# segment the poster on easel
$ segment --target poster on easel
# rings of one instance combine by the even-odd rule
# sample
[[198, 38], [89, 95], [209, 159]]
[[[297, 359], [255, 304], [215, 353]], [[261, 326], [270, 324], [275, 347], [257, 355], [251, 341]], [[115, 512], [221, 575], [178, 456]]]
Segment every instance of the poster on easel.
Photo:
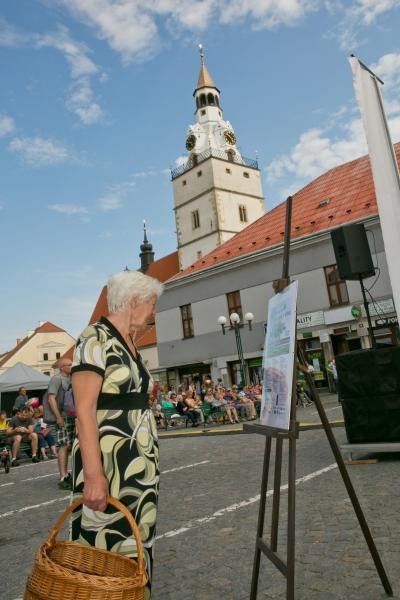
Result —
[[293, 381], [296, 340], [296, 309], [298, 286], [298, 281], [294, 282], [270, 299], [268, 309], [267, 330], [265, 339], [263, 361], [263, 385], [260, 423], [266, 426], [285, 430], [289, 430]]

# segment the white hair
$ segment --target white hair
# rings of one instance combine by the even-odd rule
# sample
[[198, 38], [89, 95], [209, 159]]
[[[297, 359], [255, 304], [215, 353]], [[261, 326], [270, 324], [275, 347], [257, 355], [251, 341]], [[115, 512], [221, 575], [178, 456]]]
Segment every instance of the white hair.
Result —
[[162, 284], [157, 280], [138, 271], [132, 271], [126, 270], [115, 274], [110, 277], [107, 283], [107, 300], [109, 312], [114, 313], [125, 309], [132, 298], [137, 297], [141, 302], [146, 302], [156, 295], [157, 299], [161, 295], [163, 288]]

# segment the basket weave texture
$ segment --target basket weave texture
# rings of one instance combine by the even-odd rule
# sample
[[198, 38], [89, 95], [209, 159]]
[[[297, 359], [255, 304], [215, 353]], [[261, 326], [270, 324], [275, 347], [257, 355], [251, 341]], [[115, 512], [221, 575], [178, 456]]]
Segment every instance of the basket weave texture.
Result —
[[143, 548], [138, 528], [129, 510], [116, 499], [109, 497], [106, 501], [121, 511], [129, 522], [137, 547], [137, 560], [131, 559], [112, 552], [72, 542], [57, 541], [56, 538], [63, 524], [73, 511], [83, 503], [81, 498], [70, 505], [60, 517], [44, 542], [36, 553], [33, 569], [27, 580], [24, 600], [143, 600], [147, 576], [144, 564]]

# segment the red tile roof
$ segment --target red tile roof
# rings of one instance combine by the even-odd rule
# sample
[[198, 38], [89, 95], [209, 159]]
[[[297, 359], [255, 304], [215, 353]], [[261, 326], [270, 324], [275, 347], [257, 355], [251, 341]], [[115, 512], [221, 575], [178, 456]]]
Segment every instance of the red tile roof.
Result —
[[0, 360], [0, 367], [2, 366], [24, 346], [30, 340], [38, 333], [48, 333], [65, 332], [65, 330], [50, 322], [46, 322], [41, 325], [35, 329], [33, 334], [24, 338], [19, 341], [13, 349], [3, 355]]
[[[177, 273], [179, 269], [179, 263], [178, 252], [174, 252], [151, 263], [145, 274], [157, 279], [162, 283]], [[89, 320], [89, 325], [96, 322], [103, 316], [108, 316], [107, 297], [107, 286], [104, 286], [101, 292], [91, 316]], [[157, 344], [155, 325], [149, 329], [140, 337], [136, 341], [136, 345], [140, 348]], [[73, 345], [63, 356], [63, 357], [72, 359], [74, 349]]]
[[[363, 219], [378, 214], [369, 156], [365, 156], [331, 169], [317, 178], [293, 195], [291, 236], [292, 240], [334, 228], [349, 222]], [[208, 269], [218, 264], [280, 244], [284, 239], [286, 202], [283, 202], [220, 246], [174, 276], [174, 280]], [[400, 163], [400, 142], [394, 146], [398, 163]]]

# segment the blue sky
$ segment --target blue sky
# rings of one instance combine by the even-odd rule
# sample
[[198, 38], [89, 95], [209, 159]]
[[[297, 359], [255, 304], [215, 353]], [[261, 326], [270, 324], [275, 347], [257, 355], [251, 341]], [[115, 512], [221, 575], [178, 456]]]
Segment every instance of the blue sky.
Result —
[[0, 4], [0, 80], [0, 246], [3, 287], [0, 322], [0, 352], [9, 349], [41, 320], [50, 320], [76, 336], [88, 320], [101, 288], [110, 274], [127, 266], [137, 269], [143, 219], [147, 220], [156, 258], [176, 250], [172, 192], [169, 170], [183, 153], [187, 126], [193, 122], [193, 92], [199, 71], [198, 42], [205, 45], [207, 65], [222, 94], [224, 117], [232, 123], [243, 155], [250, 157], [259, 156], [267, 210], [329, 168], [364, 154], [366, 146], [353, 91], [348, 55], [353, 52], [377, 71], [385, 82], [385, 101], [394, 140], [400, 140], [400, 42], [400, 0], [358, 0], [342, 2], [333, 0], [147, 0], [7, 0]]

